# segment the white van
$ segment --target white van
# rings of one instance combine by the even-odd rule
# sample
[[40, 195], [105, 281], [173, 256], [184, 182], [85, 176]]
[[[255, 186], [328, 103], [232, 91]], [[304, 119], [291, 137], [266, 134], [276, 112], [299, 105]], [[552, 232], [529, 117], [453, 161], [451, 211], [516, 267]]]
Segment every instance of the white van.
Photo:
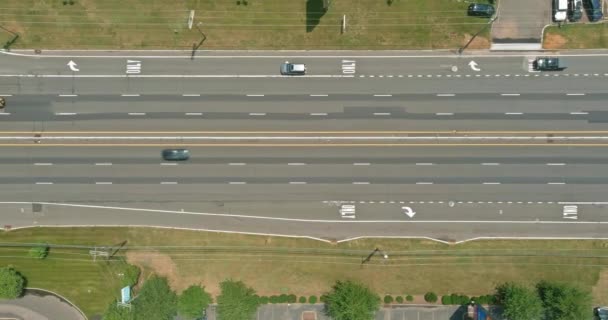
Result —
[[568, 0], [554, 0], [554, 6], [553, 10], [554, 14], [553, 18], [555, 22], [560, 22], [565, 21], [567, 17], [568, 5]]

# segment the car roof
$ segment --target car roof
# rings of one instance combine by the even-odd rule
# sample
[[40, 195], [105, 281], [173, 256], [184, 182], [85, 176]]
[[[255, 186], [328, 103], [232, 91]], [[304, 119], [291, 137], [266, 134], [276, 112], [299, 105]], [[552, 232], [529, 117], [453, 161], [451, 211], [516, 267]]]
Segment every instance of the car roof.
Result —
[[292, 64], [292, 70], [295, 71], [305, 71], [305, 65], [303, 64]]

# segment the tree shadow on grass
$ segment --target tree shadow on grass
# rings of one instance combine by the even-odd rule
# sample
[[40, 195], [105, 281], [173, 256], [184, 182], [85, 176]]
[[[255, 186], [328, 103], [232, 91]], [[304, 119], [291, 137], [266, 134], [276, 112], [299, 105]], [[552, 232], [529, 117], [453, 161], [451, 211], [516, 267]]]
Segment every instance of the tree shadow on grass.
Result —
[[321, 18], [325, 15], [326, 11], [326, 5], [327, 1], [321, 0], [307, 0], [306, 5], [306, 33], [312, 32], [319, 23]]

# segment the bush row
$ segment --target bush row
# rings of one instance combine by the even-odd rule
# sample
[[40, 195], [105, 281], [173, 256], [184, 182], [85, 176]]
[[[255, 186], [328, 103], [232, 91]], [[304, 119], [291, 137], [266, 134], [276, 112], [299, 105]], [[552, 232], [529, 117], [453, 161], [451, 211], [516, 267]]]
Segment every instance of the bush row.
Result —
[[399, 304], [403, 303], [405, 301], [412, 302], [413, 300], [413, 296], [409, 295], [405, 296], [405, 298], [402, 296], [398, 296], [394, 297], [391, 295], [385, 295], [383, 300], [385, 304], [389, 304], [395, 302]]
[[286, 295], [288, 294], [280, 294], [282, 295], [262, 296], [258, 296], [258, 300], [261, 304], [265, 304], [272, 303], [270, 304], [283, 303], [297, 303], [295, 302], [303, 303], [307, 302], [311, 304], [317, 303], [318, 299], [317, 297], [313, 295], [308, 297], [302, 296], [298, 298], [296, 295], [292, 294]]

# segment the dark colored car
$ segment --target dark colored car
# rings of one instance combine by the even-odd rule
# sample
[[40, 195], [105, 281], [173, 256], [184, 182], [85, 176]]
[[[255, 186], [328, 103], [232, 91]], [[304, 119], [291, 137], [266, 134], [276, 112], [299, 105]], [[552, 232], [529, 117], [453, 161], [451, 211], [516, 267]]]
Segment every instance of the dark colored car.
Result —
[[534, 59], [533, 65], [534, 69], [540, 71], [557, 71], [562, 70], [566, 68], [566, 66], [559, 58], [555, 57], [540, 57], [535, 60]]
[[473, 3], [468, 6], [467, 14], [470, 16], [484, 17], [488, 18], [493, 16], [495, 12], [495, 10], [493, 6], [489, 4]]
[[0, 97], [0, 109], [4, 108], [6, 104], [6, 102], [4, 98], [2, 97]]
[[189, 159], [190, 155], [190, 153], [188, 149], [166, 149], [162, 151], [162, 157], [164, 160], [171, 161], [184, 161]]
[[601, 20], [603, 17], [601, 5], [601, 1], [599, 0], [586, 0], [585, 2], [587, 9], [586, 7], [587, 15], [588, 17], [591, 22], [595, 22]]
[[568, 2], [569, 9], [568, 12], [568, 18], [571, 22], [575, 22], [580, 20], [582, 17], [583, 12], [582, 14], [583, 9], [582, 0], [572, 0]]

